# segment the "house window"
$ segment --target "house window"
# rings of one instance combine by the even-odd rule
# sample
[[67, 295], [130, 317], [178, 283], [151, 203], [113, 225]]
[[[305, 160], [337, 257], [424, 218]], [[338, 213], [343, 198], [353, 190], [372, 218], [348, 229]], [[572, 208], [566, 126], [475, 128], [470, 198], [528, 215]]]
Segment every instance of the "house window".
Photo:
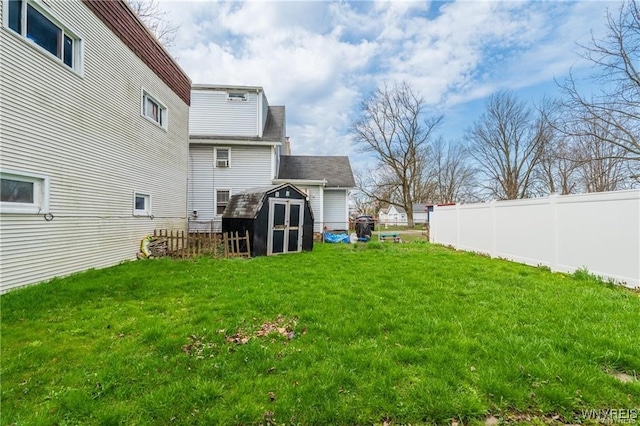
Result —
[[142, 104], [142, 115], [148, 119], [154, 122], [160, 126], [166, 128], [167, 115], [167, 111], [166, 107], [145, 91], [143, 91]]
[[137, 192], [134, 195], [134, 216], [151, 216], [151, 195]]
[[15, 171], [3, 170], [0, 174], [1, 185], [0, 190], [0, 211], [3, 213], [22, 213], [33, 214], [48, 213], [49, 203], [49, 178], [45, 176], [22, 172]]
[[80, 38], [50, 15], [37, 3], [27, 0], [8, 0], [8, 12], [5, 24], [12, 30], [50, 54], [57, 58], [68, 67], [77, 71], [79, 67]]
[[229, 201], [230, 197], [230, 191], [228, 190], [217, 190], [216, 193], [216, 214], [218, 215], [222, 215]]
[[228, 100], [241, 101], [247, 101], [247, 93], [245, 92], [228, 92], [227, 94], [227, 98]]
[[217, 168], [225, 168], [230, 167], [230, 148], [215, 148], [215, 163]]

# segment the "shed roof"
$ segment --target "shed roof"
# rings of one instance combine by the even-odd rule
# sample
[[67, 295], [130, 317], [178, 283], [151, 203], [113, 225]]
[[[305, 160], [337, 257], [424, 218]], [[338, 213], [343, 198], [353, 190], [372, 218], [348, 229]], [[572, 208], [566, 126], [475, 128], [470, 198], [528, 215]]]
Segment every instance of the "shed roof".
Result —
[[228, 204], [223, 213], [222, 218], [229, 218], [254, 219], [258, 214], [262, 208], [264, 200], [266, 195], [284, 188], [289, 187], [304, 196], [306, 195], [297, 188], [290, 184], [283, 184], [279, 185], [264, 186], [251, 188], [238, 193], [231, 196]]
[[286, 156], [284, 155], [280, 157], [280, 164], [278, 174], [278, 179], [284, 180], [288, 179], [295, 180], [326, 180], [326, 187], [334, 187], [351, 188], [355, 187], [355, 182], [349, 160], [347, 156]]

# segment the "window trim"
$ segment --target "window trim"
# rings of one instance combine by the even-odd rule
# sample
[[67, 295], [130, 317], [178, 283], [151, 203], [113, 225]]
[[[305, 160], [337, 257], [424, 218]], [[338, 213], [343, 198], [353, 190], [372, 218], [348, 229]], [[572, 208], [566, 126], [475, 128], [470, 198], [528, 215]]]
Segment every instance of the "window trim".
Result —
[[[158, 97], [155, 96], [143, 87], [142, 89], [141, 102], [141, 110], [140, 112], [141, 116], [150, 122], [166, 131], [168, 123], [168, 109], [164, 103], [158, 100]], [[156, 121], [155, 119], [151, 117], [146, 114], [146, 108], [147, 100], [149, 100], [157, 105], [159, 109], [159, 117], [160, 121]]]
[[248, 101], [248, 96], [249, 92], [243, 91], [231, 91], [227, 92], [227, 100], [230, 101], [239, 101], [244, 102]]
[[[152, 198], [150, 193], [142, 191], [133, 191], [133, 216], [144, 217], [152, 217]], [[143, 197], [145, 200], [145, 209], [136, 209], [136, 198]]]
[[[214, 168], [220, 168], [222, 169], [231, 168], [231, 147], [224, 147], [220, 146], [222, 147], [215, 147], [214, 152]], [[225, 166], [219, 166], [218, 163], [218, 151], [221, 150], [226, 150], [228, 153], [227, 161], [227, 165]]]
[[[20, 12], [20, 33], [10, 27], [9, 0], [1, 0], [3, 3], [3, 20], [2, 25], [11, 34], [21, 39], [22, 41], [47, 57], [62, 65], [66, 69], [68, 69], [81, 76], [83, 72], [84, 45], [82, 37], [78, 35], [79, 33], [61, 20], [57, 18], [41, 0], [22, 0], [22, 6]], [[72, 57], [72, 66], [68, 66], [64, 61], [64, 43], [60, 46], [62, 58], [57, 56], [27, 37], [27, 10], [29, 5], [55, 26], [62, 31], [62, 41], [65, 35], [73, 40]]]
[[4, 201], [0, 201], [0, 213], [15, 214], [49, 214], [50, 188], [50, 176], [28, 172], [6, 169], [0, 169], [0, 178], [9, 178], [20, 181], [34, 183], [34, 203], [17, 203]]
[[229, 200], [226, 202], [225, 209], [229, 202], [232, 195], [232, 190], [229, 188], [215, 188], [215, 205], [214, 203], [215, 211], [215, 216], [217, 217], [221, 217], [223, 213], [217, 214], [218, 208], [218, 192], [225, 191], [229, 192]]

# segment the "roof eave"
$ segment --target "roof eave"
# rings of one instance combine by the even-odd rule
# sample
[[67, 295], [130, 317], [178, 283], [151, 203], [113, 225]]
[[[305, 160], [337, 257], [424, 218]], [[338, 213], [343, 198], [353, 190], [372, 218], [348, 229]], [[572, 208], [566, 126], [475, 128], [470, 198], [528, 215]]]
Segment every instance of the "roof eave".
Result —
[[290, 183], [296, 185], [317, 185], [326, 186], [327, 182], [326, 179], [318, 180], [296, 179], [285, 179], [280, 178], [272, 180], [273, 184], [281, 184]]

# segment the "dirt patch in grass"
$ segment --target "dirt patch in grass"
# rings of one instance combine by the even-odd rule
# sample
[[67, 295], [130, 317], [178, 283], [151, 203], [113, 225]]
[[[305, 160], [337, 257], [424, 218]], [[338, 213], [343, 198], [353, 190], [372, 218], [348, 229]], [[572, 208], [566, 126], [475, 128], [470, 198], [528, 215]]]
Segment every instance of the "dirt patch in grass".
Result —
[[[296, 337], [294, 329], [297, 324], [297, 317], [289, 318], [279, 314], [274, 321], [266, 321], [256, 330], [252, 332], [247, 332], [238, 327], [236, 333], [230, 336], [225, 334], [225, 340], [229, 343], [240, 345], [248, 343], [253, 338], [266, 337], [273, 334], [278, 334], [290, 340]], [[225, 330], [220, 330], [221, 333], [225, 333]]]
[[611, 372], [613, 373], [609, 373], [609, 374], [623, 383], [629, 383], [636, 382], [637, 378], [634, 376], [626, 373], [620, 372]]

